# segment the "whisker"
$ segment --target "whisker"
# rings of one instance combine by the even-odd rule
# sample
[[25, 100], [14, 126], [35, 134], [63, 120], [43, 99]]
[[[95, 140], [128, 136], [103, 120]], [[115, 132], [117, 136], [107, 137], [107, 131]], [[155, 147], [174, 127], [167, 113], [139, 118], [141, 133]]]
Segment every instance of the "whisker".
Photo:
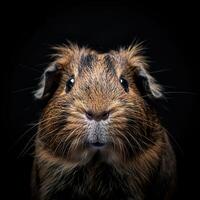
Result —
[[[23, 156], [30, 150], [30, 147], [28, 148], [29, 145], [36, 136], [36, 134], [33, 135], [29, 140], [21, 152], [20, 152], [19, 156], [17, 157], [18, 159]], [[28, 149], [27, 149], [28, 148]]]
[[[41, 123], [48, 121], [51, 119], [57, 118], [57, 116], [52, 117], [47, 119], [45, 119], [36, 123], [33, 123], [33, 125], [21, 135], [20, 136], [15, 142], [12, 148], [14, 148], [27, 134], [31, 132], [29, 131], [31, 131], [35, 128]], [[49, 124], [49, 126], [51, 125], [53, 124]], [[47, 128], [46, 126], [45, 128]]]
[[[141, 134], [141, 137], [143, 137], [147, 140], [152, 144], [153, 144], [153, 145], [157, 143], [154, 141], [153, 141], [147, 137], [145, 135]], [[144, 142], [142, 139], [140, 140], [143, 142]], [[146, 142], [146, 144], [147, 144], [147, 143]]]
[[[122, 155], [123, 160], [125, 160], [126, 156], [125, 149], [124, 148], [126, 147], [122, 146], [122, 145], [119, 139], [120, 138], [116, 138], [116, 139], [118, 143], [118, 145], [120, 152]], [[115, 144], [115, 143], [114, 142], [114, 144]]]
[[138, 117], [134, 116], [135, 119], [129, 119], [131, 118], [128, 119], [129, 121], [134, 123], [134, 124], [138, 122], [142, 123], [142, 124], [146, 125], [146, 126], [151, 128], [160, 127], [160, 124], [147, 120], [146, 120], [143, 118]]
[[165, 69], [164, 69], [153, 71], [149, 72], [152, 74], [158, 73], [171, 71], [171, 69], [169, 68]]
[[[142, 147], [135, 137], [127, 131], [126, 133], [134, 140], [137, 145], [139, 150], [143, 151], [143, 148]], [[118, 130], [118, 134], [124, 138], [128, 143], [129, 145], [132, 150], [133, 152], [134, 150], [133, 148], [132, 145], [128, 139], [124, 134], [119, 131]]]
[[182, 155], [184, 155], [184, 153], [181, 147], [174, 137], [173, 138], [172, 134], [170, 134], [167, 130], [166, 132], [167, 134], [174, 143], [178, 148]]
[[[55, 129], [54, 129], [47, 133], [46, 133], [42, 136], [40, 136], [40, 139], [43, 139], [49, 137], [49, 135], [50, 135], [58, 130], [59, 128]], [[55, 135], [54, 137], [52, 137], [50, 142], [51, 144], [52, 140], [55, 140]]]
[[25, 65], [20, 64], [20, 65], [17, 66], [20, 67], [30, 70], [31, 70], [40, 74], [44, 72], [41, 70], [41, 71], [33, 67]]
[[11, 92], [14, 94], [21, 92], [31, 90], [35, 88], [34, 86], [30, 86], [32, 87], [28, 87], [20, 89], [18, 89]]
[[141, 145], [135, 137], [128, 131], [126, 133], [133, 139], [138, 146], [139, 150], [141, 150], [143, 153], [144, 151]]
[[[59, 122], [55, 121], [50, 123], [46, 125], [45, 125], [37, 131], [41, 132], [46, 129], [47, 129], [52, 126], [56, 125], [56, 124]], [[65, 122], [65, 119], [63, 119], [59, 121], [60, 123]], [[49, 135], [50, 133], [51, 132], [47, 132], [46, 134], [45, 132], [45, 135]], [[58, 128], [59, 130], [59, 127]]]
[[168, 91], [166, 92], [164, 91], [165, 94], [187, 94], [191, 95], [189, 94], [193, 95], [197, 95], [197, 93], [189, 91]]

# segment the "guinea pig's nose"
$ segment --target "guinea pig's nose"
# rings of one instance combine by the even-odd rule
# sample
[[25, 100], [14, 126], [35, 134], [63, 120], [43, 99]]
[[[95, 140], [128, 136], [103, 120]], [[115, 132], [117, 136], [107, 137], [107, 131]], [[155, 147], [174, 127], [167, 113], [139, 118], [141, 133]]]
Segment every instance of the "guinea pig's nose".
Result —
[[99, 113], [95, 113], [91, 111], [87, 111], [86, 113], [86, 117], [90, 120], [96, 120], [97, 121], [104, 120], [108, 119], [109, 115], [109, 113], [110, 112], [106, 111]]

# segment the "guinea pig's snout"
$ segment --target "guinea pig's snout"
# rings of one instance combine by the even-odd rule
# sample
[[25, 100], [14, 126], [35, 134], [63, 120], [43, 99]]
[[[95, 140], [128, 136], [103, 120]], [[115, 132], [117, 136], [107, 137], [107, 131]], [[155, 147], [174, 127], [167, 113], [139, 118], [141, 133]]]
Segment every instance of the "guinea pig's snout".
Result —
[[107, 120], [110, 114], [110, 112], [108, 111], [99, 112], [99, 113], [91, 111], [86, 111], [85, 114], [87, 118], [87, 119], [92, 120], [99, 121], [103, 120]]

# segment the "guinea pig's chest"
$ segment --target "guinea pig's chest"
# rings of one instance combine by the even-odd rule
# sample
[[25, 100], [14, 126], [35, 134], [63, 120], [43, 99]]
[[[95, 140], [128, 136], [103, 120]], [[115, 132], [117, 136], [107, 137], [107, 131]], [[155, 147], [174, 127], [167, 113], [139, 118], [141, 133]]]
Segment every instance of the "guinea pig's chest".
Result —
[[130, 186], [128, 182], [128, 178], [119, 174], [116, 170], [112, 167], [106, 164], [102, 164], [95, 166], [87, 166], [76, 169], [69, 174], [63, 177], [62, 181], [64, 186], [63, 189], [55, 193], [55, 199], [64, 200], [64, 199], [83, 200], [95, 199], [96, 200], [108, 200], [112, 199], [121, 200], [125, 198], [130, 192]]

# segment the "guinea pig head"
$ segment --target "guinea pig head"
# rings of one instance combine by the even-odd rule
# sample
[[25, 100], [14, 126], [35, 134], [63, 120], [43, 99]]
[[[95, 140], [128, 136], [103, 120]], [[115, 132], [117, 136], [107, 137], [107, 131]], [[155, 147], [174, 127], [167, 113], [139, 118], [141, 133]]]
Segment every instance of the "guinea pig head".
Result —
[[35, 98], [48, 101], [43, 110], [38, 129], [37, 138], [37, 142], [51, 153], [64, 159], [74, 160], [81, 163], [87, 162], [92, 159], [98, 153], [100, 159], [109, 162], [126, 161], [130, 157], [143, 150], [154, 141], [154, 135], [151, 130], [156, 128], [156, 123], [153, 119], [153, 115], [151, 111], [151, 107], [146, 99], [157, 99], [162, 97], [161, 89], [154, 79], [148, 72], [148, 66], [146, 62], [145, 57], [141, 55], [141, 47], [138, 45], [116, 51], [111, 51], [107, 53], [99, 53], [93, 50], [85, 48], [80, 48], [74, 44], [68, 46], [58, 47], [55, 61], [46, 69], [44, 73], [38, 89], [35, 93]]

